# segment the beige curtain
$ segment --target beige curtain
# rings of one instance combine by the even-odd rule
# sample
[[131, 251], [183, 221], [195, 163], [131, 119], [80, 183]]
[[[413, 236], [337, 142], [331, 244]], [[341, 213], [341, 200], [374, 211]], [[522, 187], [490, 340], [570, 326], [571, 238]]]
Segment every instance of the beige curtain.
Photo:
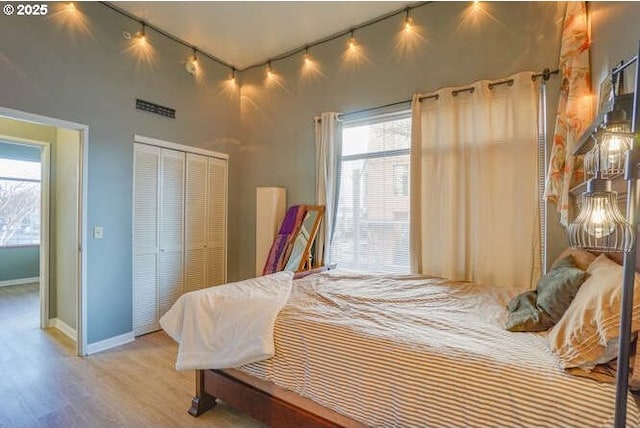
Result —
[[481, 81], [468, 86], [472, 91], [456, 92], [456, 88], [447, 88], [436, 92], [437, 99], [414, 97], [412, 108], [412, 127], [411, 228], [412, 269], [418, 273], [503, 287], [531, 287], [540, 274], [540, 237], [539, 232], [537, 122], [538, 113], [537, 84], [531, 80], [532, 73], [520, 73], [511, 77], [512, 85], [503, 84], [489, 89], [489, 81]]

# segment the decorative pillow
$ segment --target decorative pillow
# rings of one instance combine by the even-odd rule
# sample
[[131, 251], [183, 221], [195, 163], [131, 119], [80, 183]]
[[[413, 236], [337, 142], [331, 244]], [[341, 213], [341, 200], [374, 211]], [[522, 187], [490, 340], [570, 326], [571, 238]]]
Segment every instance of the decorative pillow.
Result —
[[528, 291], [517, 296], [508, 303], [509, 314], [506, 324], [507, 331], [529, 331], [527, 332], [543, 331], [552, 327], [562, 316], [570, 304], [575, 295], [587, 276], [584, 271], [576, 267], [573, 256], [569, 255], [561, 260], [557, 261], [551, 271], [539, 279], [536, 291]]
[[[551, 349], [558, 358], [562, 368], [579, 367], [589, 369], [606, 359], [615, 358], [615, 344], [619, 328], [620, 306], [623, 271], [622, 267], [605, 256], [601, 253], [589, 267], [587, 271], [590, 275], [581, 287], [564, 315], [556, 325], [551, 329], [548, 337]], [[635, 281], [632, 328], [634, 332], [640, 330], [640, 275], [636, 274]]]
[[574, 257], [570, 255], [560, 260], [559, 260], [547, 274], [541, 277], [537, 284], [537, 306], [548, 314], [552, 319], [554, 324], [559, 321], [571, 303], [579, 289], [588, 276], [586, 272], [578, 268], [574, 262]]
[[506, 324], [506, 329], [513, 332], [534, 332], [547, 330], [554, 325], [554, 321], [544, 310], [540, 310], [536, 305], [537, 295], [535, 291], [528, 291], [513, 298], [509, 303], [507, 307], [509, 311], [509, 315]]
[[576, 266], [577, 267], [584, 271], [586, 271], [591, 263], [596, 259], [596, 255], [584, 250], [569, 247], [564, 250], [553, 263], [552, 268], [556, 266], [560, 261], [564, 259], [568, 256], [572, 256]]

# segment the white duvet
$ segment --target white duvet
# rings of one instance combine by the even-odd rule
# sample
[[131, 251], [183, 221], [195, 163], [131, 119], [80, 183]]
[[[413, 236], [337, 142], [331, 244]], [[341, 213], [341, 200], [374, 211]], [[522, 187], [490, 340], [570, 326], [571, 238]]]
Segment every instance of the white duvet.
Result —
[[181, 296], [167, 313], [159, 321], [161, 326], [179, 345], [176, 367], [177, 370], [198, 369], [216, 369], [236, 367], [272, 357], [275, 352], [273, 332], [276, 317], [290, 298], [293, 276], [293, 272], [279, 272], [274, 274], [209, 288], [187, 293]]

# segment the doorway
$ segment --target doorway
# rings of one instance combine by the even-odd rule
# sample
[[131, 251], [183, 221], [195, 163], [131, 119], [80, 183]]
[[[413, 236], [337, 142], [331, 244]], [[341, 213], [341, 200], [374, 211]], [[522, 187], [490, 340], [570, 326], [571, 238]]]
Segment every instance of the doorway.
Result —
[[40, 305], [39, 328], [53, 327], [73, 339], [78, 355], [85, 355], [86, 345], [84, 292], [86, 280], [86, 256], [83, 250], [86, 239], [86, 136], [88, 130], [86, 126], [12, 110], [0, 108], [0, 141], [22, 149], [37, 149], [40, 154], [41, 177], [40, 220], [40, 232], [38, 290]]

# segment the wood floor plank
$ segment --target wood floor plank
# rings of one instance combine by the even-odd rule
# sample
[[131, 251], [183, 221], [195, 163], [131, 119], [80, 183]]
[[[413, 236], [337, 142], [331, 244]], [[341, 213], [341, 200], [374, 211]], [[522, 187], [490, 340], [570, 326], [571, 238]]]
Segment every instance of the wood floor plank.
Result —
[[236, 427], [258, 428], [263, 426], [251, 418], [230, 408], [223, 403], [198, 418], [191, 417], [187, 412], [194, 389], [194, 375], [192, 371], [181, 372], [175, 371], [176, 344], [162, 332], [148, 334], [129, 344], [84, 358], [75, 356], [75, 343], [56, 329], [39, 329], [38, 288], [36, 284], [28, 286], [0, 287], [0, 403], [0, 427], [205, 427], [229, 428]]

